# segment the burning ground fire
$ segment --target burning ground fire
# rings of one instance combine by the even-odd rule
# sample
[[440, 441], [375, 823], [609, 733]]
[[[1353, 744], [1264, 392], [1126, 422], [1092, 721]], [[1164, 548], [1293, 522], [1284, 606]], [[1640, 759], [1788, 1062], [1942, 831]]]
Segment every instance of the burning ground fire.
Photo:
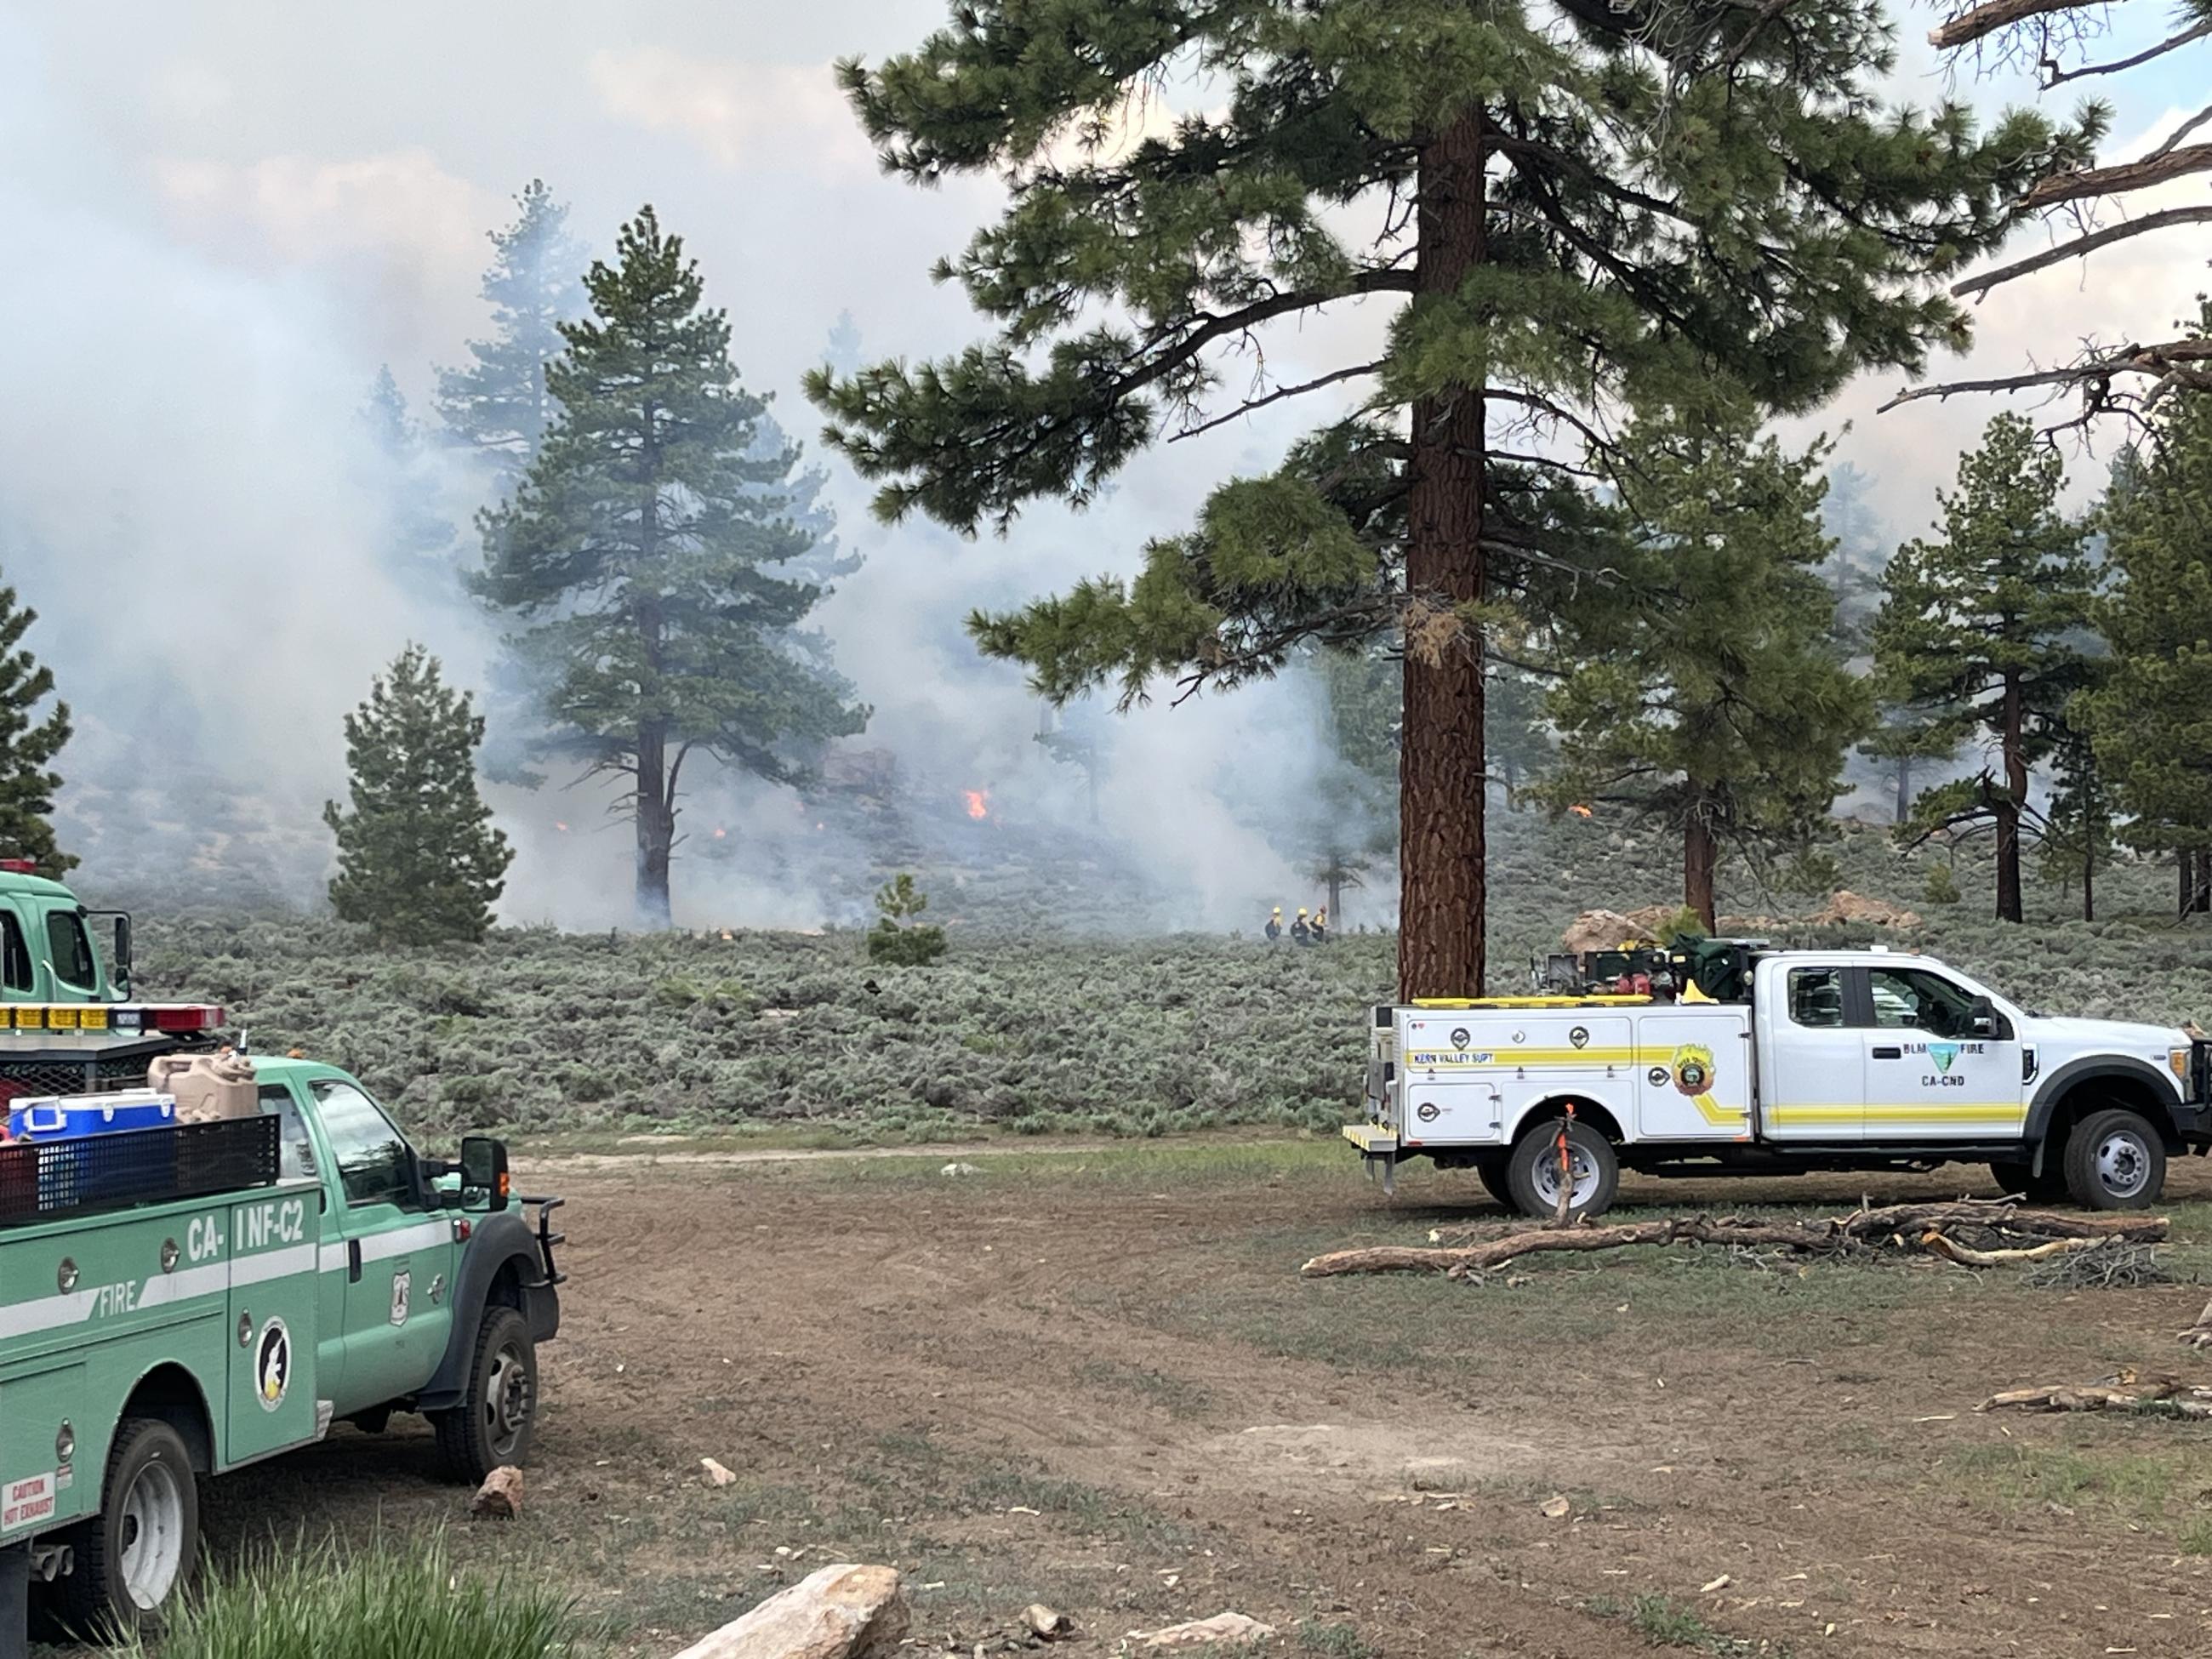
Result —
[[972, 819], [981, 820], [989, 817], [988, 791], [982, 789], [969, 789], [963, 792], [968, 816]]

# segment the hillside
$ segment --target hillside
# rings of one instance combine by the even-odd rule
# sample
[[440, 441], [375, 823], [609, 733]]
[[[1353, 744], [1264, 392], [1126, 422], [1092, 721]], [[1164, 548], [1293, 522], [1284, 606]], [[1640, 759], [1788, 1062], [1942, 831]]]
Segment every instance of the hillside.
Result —
[[[264, 1051], [298, 1046], [356, 1070], [414, 1126], [436, 1133], [484, 1126], [532, 1132], [809, 1124], [890, 1138], [970, 1133], [984, 1124], [1024, 1133], [1079, 1129], [1139, 1134], [1237, 1122], [1332, 1127], [1352, 1108], [1358, 1082], [1362, 1005], [1389, 993], [1395, 940], [1355, 931], [1311, 951], [1242, 937], [1111, 938], [1004, 920], [955, 926], [951, 955], [929, 970], [867, 967], [857, 933], [565, 934], [542, 929], [502, 930], [477, 949], [376, 952], [354, 930], [325, 920], [193, 911], [141, 915], [142, 985], [153, 992], [222, 1000]], [[1848, 825], [1834, 851], [1842, 887], [1919, 910], [1923, 924], [1890, 939], [1938, 954], [2044, 1010], [2172, 1020], [2212, 1014], [2212, 929], [2171, 921], [2168, 872], [2154, 865], [2123, 868], [2100, 878], [2103, 921], [2068, 921], [2069, 896], [2033, 887], [2031, 923], [2009, 928], [1990, 921], [1991, 878], [1979, 856], [1958, 854], [1959, 904], [1928, 903], [1925, 878], [1944, 849], [1901, 859], [1878, 830]], [[1492, 990], [1520, 989], [1527, 958], [1550, 947], [1579, 909], [1670, 903], [1680, 890], [1669, 848], [1593, 823], [1498, 814], [1493, 851]], [[1723, 889], [1726, 911], [1773, 921], [1759, 930], [1784, 943], [1864, 942], [1876, 930], [1806, 923], [1829, 896], [1766, 891], [1739, 869]]]

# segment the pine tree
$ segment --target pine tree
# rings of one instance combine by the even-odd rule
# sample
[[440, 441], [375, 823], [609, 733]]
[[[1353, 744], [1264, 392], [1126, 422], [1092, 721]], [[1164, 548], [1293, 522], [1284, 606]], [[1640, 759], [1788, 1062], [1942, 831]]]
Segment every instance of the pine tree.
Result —
[[1836, 547], [1822, 572], [1836, 598], [1836, 632], [1838, 647], [1847, 656], [1863, 651], [1867, 629], [1879, 603], [1881, 574], [1893, 543], [1873, 499], [1873, 480], [1864, 471], [1846, 461], [1830, 469], [1822, 517], [1823, 528]]
[[561, 328], [568, 349], [547, 373], [559, 412], [512, 500], [483, 518], [486, 562], [478, 592], [525, 624], [509, 641], [527, 680], [544, 689], [552, 752], [629, 781], [620, 805], [635, 824], [637, 915], [647, 926], [667, 927], [680, 775], [695, 750], [771, 781], [796, 779], [805, 747], [862, 729], [866, 714], [793, 630], [821, 596], [817, 586], [775, 574], [817, 544], [784, 515], [796, 449], [755, 453], [765, 404], [738, 385], [726, 313], [704, 307], [699, 270], [647, 206], [619, 233], [616, 264], [594, 263], [586, 279], [592, 314]]
[[467, 368], [440, 370], [435, 406], [457, 440], [479, 451], [490, 461], [503, 483], [510, 482], [529, 465], [556, 411], [545, 370], [563, 349], [561, 325], [581, 313], [586, 298], [580, 278], [589, 252], [567, 231], [568, 211], [542, 180], [533, 179], [515, 199], [517, 216], [508, 228], [488, 234], [495, 251], [479, 291], [492, 307], [495, 331], [491, 338], [468, 343], [473, 362]]
[[1893, 823], [1901, 827], [1910, 823], [1914, 799], [1913, 780], [1916, 765], [1922, 761], [1946, 763], [1954, 759], [1960, 743], [1957, 727], [1948, 719], [1888, 698], [1879, 676], [1874, 683], [1881, 709], [1875, 728], [1859, 746], [1861, 755], [1887, 765], [1893, 776]]
[[2212, 908], [2212, 393], [2185, 393], [2168, 399], [2155, 420], [2154, 437], [2106, 496], [2098, 513], [2114, 586], [2096, 616], [2112, 654], [2105, 681], [2084, 699], [2094, 751], [2118, 805], [2130, 817], [2125, 835], [2132, 845], [2173, 853], [2179, 870], [2179, 908], [2184, 915]]
[[408, 586], [448, 592], [457, 573], [454, 526], [440, 509], [428, 444], [387, 366], [380, 368], [361, 416], [381, 468], [377, 487], [387, 503], [383, 539], [389, 570]]
[[78, 859], [60, 850], [52, 821], [55, 793], [64, 781], [50, 766], [73, 732], [68, 704], [57, 700], [42, 720], [37, 719], [38, 706], [54, 692], [52, 671], [40, 664], [21, 642], [38, 617], [34, 609], [18, 605], [15, 589], [0, 586], [0, 856], [34, 860], [39, 873], [58, 879], [76, 866]]
[[2078, 882], [2084, 921], [2095, 921], [2095, 878], [2112, 860], [2117, 841], [2112, 799], [2088, 734], [2070, 716], [2085, 710], [2094, 690], [2084, 690], [2069, 707], [2069, 718], [2054, 736], [2050, 764], [2052, 783], [2050, 799], [2044, 809], [2039, 837], [2040, 872], [2045, 882], [2069, 893]]
[[1914, 804], [1915, 820], [1929, 830], [1988, 823], [1996, 830], [1997, 919], [2021, 921], [2021, 832], [2033, 769], [2065, 731], [2065, 704], [2087, 678], [2080, 633], [2091, 615], [2095, 575], [2083, 550], [2084, 527], [2058, 510], [2063, 463], [2025, 417], [2007, 414], [1991, 420], [1979, 447], [1962, 457], [1955, 489], [1940, 495], [1942, 539], [1911, 542], [1899, 550], [1884, 574], [1884, 600], [1872, 630], [1880, 670], [1909, 706], [1929, 714], [1941, 730], [1963, 740], [1983, 732], [1996, 763], [1978, 776], [1928, 791]]
[[344, 719], [344, 733], [350, 777], [348, 809], [326, 802], [323, 817], [337, 836], [339, 872], [328, 887], [333, 907], [342, 919], [369, 926], [382, 942], [406, 945], [481, 940], [489, 926], [513, 854], [478, 791], [474, 760], [485, 728], [468, 695], [446, 685], [438, 659], [411, 642], [373, 684], [369, 698]]
[[[972, 627], [986, 653], [1028, 663], [1041, 690], [1060, 698], [1111, 680], [1133, 697], [1159, 677], [1224, 685], [1272, 673], [1310, 645], [1403, 641], [1400, 983], [1406, 994], [1469, 994], [1484, 978], [1484, 625], [1553, 559], [1546, 496], [1513, 472], [1560, 477], [1561, 447], [1518, 442], [1532, 425], [1605, 445], [1601, 411], [1682, 404], [1730, 377], [1773, 407], [1806, 410], [1869, 364], [1918, 365], [1930, 346], [1962, 338], [1964, 314], [1925, 287], [2001, 238], [2017, 195], [2087, 142], [2033, 116], [2008, 116], [1981, 143], [1964, 107], [1885, 112], [1875, 94], [1894, 57], [1886, 24], [1864, 0], [1755, 7], [1698, 0], [1479, 6], [1452, 0], [959, 0], [950, 24], [909, 55], [840, 72], [885, 166], [925, 185], [960, 172], [1006, 178], [1010, 206], [942, 269], [999, 327], [997, 337], [946, 361], [811, 375], [808, 386], [889, 518], [918, 508], [963, 531], [1044, 498], [1086, 504], [1146, 446], [1267, 403], [1358, 382], [1362, 410], [1329, 423], [1279, 473], [1221, 484], [1189, 534], [1155, 542], [1133, 581], [1110, 576]], [[1397, 307], [1384, 342], [1219, 408], [1222, 359], [1267, 326], [1374, 300]], [[1166, 83], [1202, 73], [1209, 109], [1127, 135]]]
[[1665, 824], [1682, 840], [1685, 903], [1709, 933], [1717, 925], [1716, 879], [1724, 848], [1754, 857], [1809, 845], [1841, 790], [1845, 754], [1872, 723], [1871, 693], [1832, 651], [1833, 597], [1820, 574], [1834, 546], [1820, 530], [1821, 449], [1791, 456], [1742, 414], [1650, 418], [1626, 434], [1638, 483], [1620, 507], [1622, 580], [1611, 607], [1588, 609], [1562, 630], [1557, 648], [1566, 672], [1547, 705], [1561, 741], [1553, 769], [1531, 793], [1557, 811], [1580, 804], [1615, 805]]

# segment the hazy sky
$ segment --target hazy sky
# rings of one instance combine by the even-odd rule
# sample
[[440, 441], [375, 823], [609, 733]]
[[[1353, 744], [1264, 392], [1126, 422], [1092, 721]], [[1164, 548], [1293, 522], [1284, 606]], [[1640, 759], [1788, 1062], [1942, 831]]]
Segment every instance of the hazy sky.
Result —
[[[731, 311], [739, 370], [811, 447], [819, 422], [795, 390], [842, 312], [852, 312], [871, 356], [950, 352], [981, 332], [958, 290], [932, 285], [927, 270], [994, 212], [996, 185], [968, 179], [928, 192], [882, 175], [829, 73], [836, 56], [879, 58], [913, 45], [945, 15], [944, 0], [735, 0], [583, 6], [551, 0], [392, 0], [370, 8], [158, 0], [0, 0], [0, 219], [12, 242], [0, 279], [0, 503], [28, 549], [84, 581], [34, 569], [47, 641], [74, 628], [185, 661], [201, 726], [258, 765], [299, 756], [303, 802], [335, 784], [337, 720], [409, 634], [428, 637], [469, 684], [492, 647], [482, 624], [424, 611], [383, 570], [354, 411], [381, 363], [417, 401], [486, 320], [476, 292], [491, 228], [532, 176], [573, 205], [572, 228], [601, 251], [621, 220], [649, 199], [702, 260], [711, 300]], [[958, 619], [1102, 570], [1133, 571], [1146, 538], [1181, 530], [1212, 483], [1270, 466], [1290, 439], [1329, 411], [1317, 398], [1141, 457], [1096, 513], [1034, 510], [1005, 542], [885, 532], [865, 521], [849, 476], [836, 482], [847, 538], [870, 556], [824, 617], [890, 744], [959, 731], [972, 769], [1033, 756], [1034, 711], [1013, 669], [975, 663]], [[2148, 242], [2002, 290], [1982, 308], [1976, 353], [1946, 370], [2005, 373], [2083, 334], [2161, 329], [2205, 283], [2203, 235]], [[1899, 377], [1879, 374], [1800, 430], [1850, 428], [1838, 451], [1875, 475], [1881, 514], [1905, 534], [1925, 524], [1957, 453], [1993, 410], [1981, 399], [1873, 415]], [[1146, 717], [1130, 765], [1199, 787], [1287, 728], [1263, 692]], [[2119, 149], [2153, 143], [2203, 100], [2206, 49], [2125, 84]], [[1344, 319], [1279, 326], [1268, 339], [1269, 369], [1286, 381], [1341, 362], [1349, 335], [1371, 336], [1389, 313], [1380, 301]], [[1899, 95], [1925, 102], [1947, 87], [1921, 40], [1933, 13], [1907, 15]], [[1241, 906], [1253, 854], [1225, 836], [1194, 880]], [[2163, 14], [2148, 10], [2106, 43], [2116, 53], [2164, 31]], [[2015, 77], [1961, 87], [1990, 106], [2031, 90]], [[84, 732], [136, 716], [76, 694]], [[1151, 813], [1129, 830], [1193, 841]], [[2075, 459], [2084, 490], [2102, 477], [2102, 459]], [[1204, 101], [1204, 88], [1170, 87], [1170, 101]]]

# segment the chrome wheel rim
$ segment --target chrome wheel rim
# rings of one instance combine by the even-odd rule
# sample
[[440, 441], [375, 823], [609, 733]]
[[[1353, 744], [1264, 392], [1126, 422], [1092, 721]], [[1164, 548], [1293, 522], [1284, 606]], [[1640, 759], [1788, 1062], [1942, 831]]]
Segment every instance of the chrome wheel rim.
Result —
[[[1571, 1141], [1568, 1150], [1569, 1167], [1571, 1183], [1570, 1208], [1582, 1207], [1595, 1195], [1599, 1182], [1598, 1163], [1585, 1148]], [[1556, 1144], [1546, 1144], [1534, 1169], [1532, 1183], [1537, 1197], [1547, 1209], [1556, 1209], [1559, 1200], [1560, 1174]]]
[[2128, 1199], [2142, 1194], [2150, 1180], [2150, 1157], [2146, 1141], [2136, 1132], [2116, 1129], [2101, 1139], [2095, 1150], [2095, 1172], [2103, 1191], [2117, 1199]]
[[166, 1463], [153, 1461], [137, 1473], [120, 1504], [120, 1575], [131, 1603], [143, 1613], [159, 1608], [175, 1586], [183, 1565], [185, 1503], [179, 1476]]
[[487, 1439], [495, 1455], [501, 1457], [512, 1453], [530, 1421], [532, 1402], [531, 1378], [520, 1350], [510, 1343], [497, 1352], [487, 1378], [483, 1406]]

